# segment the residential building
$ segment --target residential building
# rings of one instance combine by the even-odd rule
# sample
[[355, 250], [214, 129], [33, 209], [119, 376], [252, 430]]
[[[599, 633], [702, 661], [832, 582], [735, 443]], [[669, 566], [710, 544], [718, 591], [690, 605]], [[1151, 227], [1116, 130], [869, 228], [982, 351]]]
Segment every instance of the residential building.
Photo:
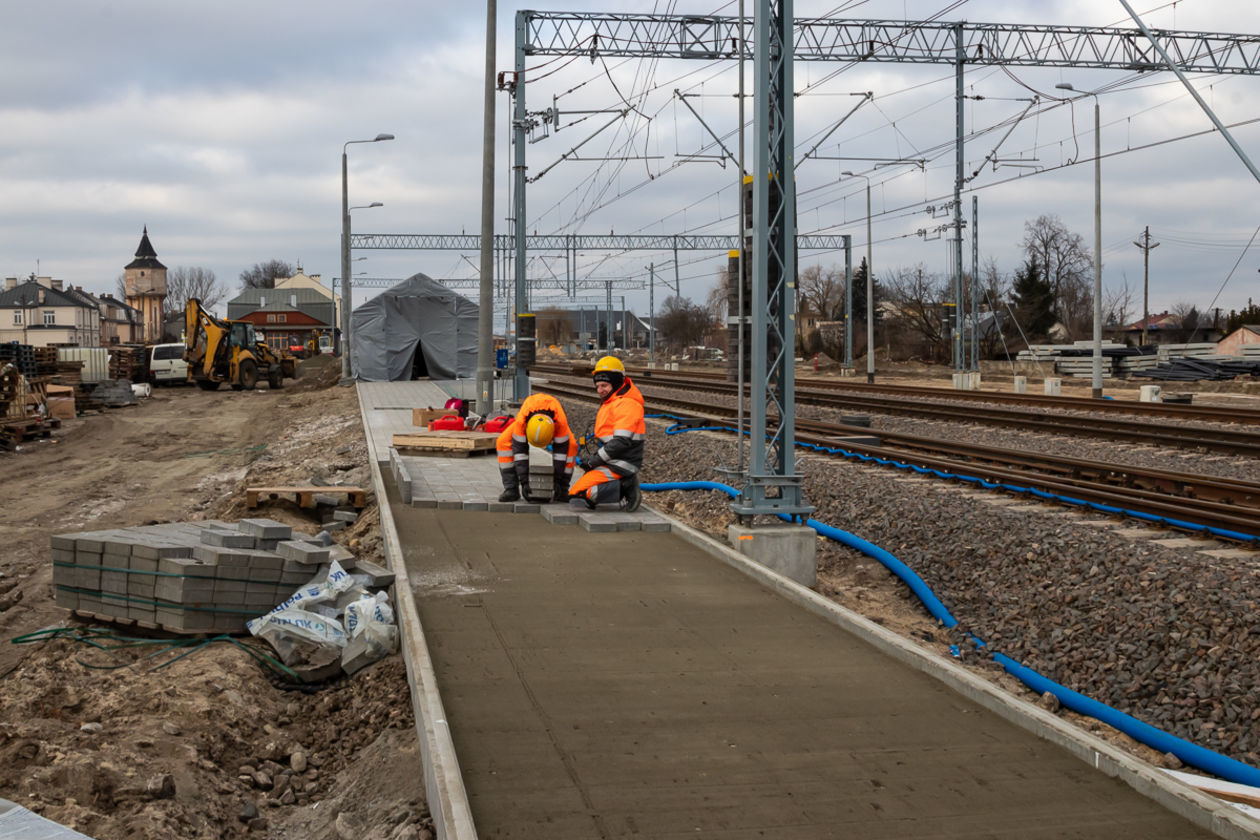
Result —
[[1260, 323], [1251, 325], [1243, 325], [1219, 341], [1216, 352], [1223, 355], [1244, 355], [1242, 347], [1250, 345], [1253, 351], [1260, 345]]
[[141, 339], [142, 324], [140, 311], [109, 295], [102, 295], [98, 297], [101, 316], [101, 335], [100, 344], [105, 345], [139, 343]]
[[102, 327], [100, 302], [80, 288], [66, 288], [61, 280], [31, 275], [25, 282], [19, 282], [17, 278], [6, 278], [4, 290], [0, 294], [0, 342], [14, 342], [36, 346], [100, 346]]
[[305, 276], [299, 267], [299, 273], [289, 278], [276, 278], [274, 289], [247, 288], [227, 303], [227, 319], [253, 322], [256, 330], [274, 348], [306, 347], [311, 338], [323, 335], [339, 337], [340, 296], [322, 284], [319, 274]]

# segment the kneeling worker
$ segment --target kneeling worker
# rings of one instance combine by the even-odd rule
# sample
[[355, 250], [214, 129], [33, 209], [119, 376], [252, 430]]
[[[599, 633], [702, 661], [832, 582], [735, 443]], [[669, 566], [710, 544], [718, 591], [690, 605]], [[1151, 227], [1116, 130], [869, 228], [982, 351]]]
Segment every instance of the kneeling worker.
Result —
[[500, 502], [518, 501], [523, 493], [526, 500], [541, 501], [530, 497], [529, 476], [529, 445], [545, 450], [550, 446], [553, 456], [553, 498], [562, 502], [568, 497], [568, 487], [573, 471], [578, 444], [570, 431], [565, 414], [558, 400], [547, 394], [535, 393], [525, 399], [514, 421], [504, 428], [496, 442], [497, 455], [504, 489], [499, 498]]
[[581, 463], [586, 472], [572, 487], [570, 499], [591, 509], [598, 504], [620, 501], [622, 510], [634, 512], [640, 505], [639, 472], [642, 464], [646, 435], [643, 395], [626, 374], [622, 362], [614, 356], [605, 356], [597, 361], [593, 373], [595, 388], [602, 402], [598, 410], [593, 433], [599, 448], [594, 454], [584, 454]]

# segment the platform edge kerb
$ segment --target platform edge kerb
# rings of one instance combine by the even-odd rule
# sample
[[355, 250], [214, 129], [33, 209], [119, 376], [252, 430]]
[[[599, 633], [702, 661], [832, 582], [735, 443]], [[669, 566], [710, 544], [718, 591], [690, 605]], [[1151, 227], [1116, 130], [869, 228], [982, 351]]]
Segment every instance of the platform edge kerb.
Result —
[[402, 647], [416, 723], [416, 732], [424, 769], [425, 794], [437, 840], [476, 840], [477, 836], [467, 795], [432, 663], [405, 566], [399, 550], [400, 542], [370, 427], [366, 408], [359, 390], [360, 413], [367, 445], [378, 507], [382, 539], [388, 565], [395, 574], [394, 594], [402, 640]]

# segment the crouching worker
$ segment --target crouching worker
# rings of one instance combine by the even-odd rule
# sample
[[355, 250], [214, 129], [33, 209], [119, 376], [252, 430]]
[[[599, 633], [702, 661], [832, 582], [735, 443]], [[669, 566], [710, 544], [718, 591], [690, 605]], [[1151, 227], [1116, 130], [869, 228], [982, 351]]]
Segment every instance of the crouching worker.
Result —
[[599, 450], [592, 452], [592, 441], [588, 439], [581, 463], [585, 472], [570, 490], [571, 504], [576, 507], [594, 508], [598, 504], [619, 502], [622, 510], [635, 511], [640, 503], [639, 472], [642, 464], [646, 434], [643, 395], [626, 375], [621, 360], [606, 355], [596, 363], [593, 374], [596, 391], [602, 400], [592, 432]]
[[[570, 431], [565, 414], [559, 402], [549, 394], [536, 393], [526, 398], [513, 422], [506, 426], [496, 441], [496, 447], [503, 489], [499, 502], [517, 501], [523, 496], [528, 501], [564, 501], [568, 496], [568, 488], [575, 462], [577, 443]], [[553, 482], [552, 493], [542, 498], [532, 497], [529, 484], [529, 445], [545, 450], [550, 447], [553, 457]]]

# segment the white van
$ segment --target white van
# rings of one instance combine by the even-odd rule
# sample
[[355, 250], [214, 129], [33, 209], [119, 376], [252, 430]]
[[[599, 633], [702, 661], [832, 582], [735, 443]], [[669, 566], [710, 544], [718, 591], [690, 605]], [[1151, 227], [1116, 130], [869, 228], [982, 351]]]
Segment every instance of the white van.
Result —
[[149, 364], [149, 380], [155, 385], [177, 383], [185, 383], [189, 380], [187, 374], [188, 370], [184, 357], [184, 343], [171, 343], [154, 345], [151, 349]]

